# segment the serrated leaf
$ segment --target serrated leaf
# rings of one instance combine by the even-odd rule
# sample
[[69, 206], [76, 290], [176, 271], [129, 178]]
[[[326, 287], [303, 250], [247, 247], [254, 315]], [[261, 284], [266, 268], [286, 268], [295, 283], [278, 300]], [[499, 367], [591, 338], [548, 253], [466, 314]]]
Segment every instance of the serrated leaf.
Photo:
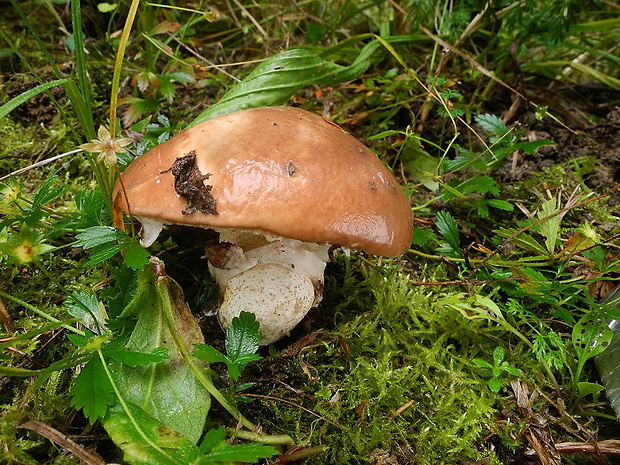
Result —
[[235, 362], [243, 356], [256, 353], [258, 349], [261, 336], [258, 323], [254, 314], [249, 312], [241, 312], [238, 317], [233, 318], [231, 325], [226, 328], [226, 339], [225, 344], [228, 358]]
[[448, 171], [452, 171], [471, 166], [477, 170], [481, 171], [486, 169], [488, 167], [482, 156], [467, 150], [459, 149], [459, 155], [452, 159], [446, 161], [446, 168]]
[[109, 406], [115, 403], [115, 397], [113, 387], [106, 373], [100, 358], [95, 356], [88, 361], [84, 366], [75, 381], [71, 390], [72, 397], [71, 404], [78, 409], [82, 409], [84, 414], [89, 420], [92, 425], [99, 418], [105, 416]]
[[75, 202], [77, 207], [81, 214], [79, 216], [79, 223], [87, 227], [97, 226], [102, 225], [107, 222], [109, 216], [107, 211], [102, 193], [100, 189], [95, 189], [91, 190], [82, 190], [75, 195]]
[[497, 116], [492, 114], [483, 114], [475, 116], [475, 121], [484, 129], [492, 134], [497, 135], [503, 135], [507, 133], [508, 129], [501, 119]]
[[113, 244], [105, 245], [95, 248], [92, 252], [86, 264], [90, 266], [100, 263], [110, 258], [120, 252], [124, 247], [125, 249], [125, 244], [121, 243], [119, 244]]
[[115, 242], [119, 239], [126, 236], [123, 232], [116, 228], [109, 226], [95, 226], [84, 229], [84, 231], [76, 236], [76, 242], [72, 245], [75, 247], [81, 247], [85, 249], [88, 249], [113, 242]]
[[33, 197], [33, 203], [30, 208], [33, 210], [37, 210], [61, 195], [68, 190], [68, 186], [61, 186], [53, 189], [52, 188], [58, 177], [53, 170], [48, 176], [46, 180]]
[[420, 247], [425, 245], [429, 240], [435, 236], [435, 234], [433, 230], [429, 228], [425, 229], [415, 226], [414, 228], [413, 239], [412, 243]]
[[[536, 228], [545, 238], [545, 245], [548, 253], [553, 255], [560, 227], [560, 219], [557, 214], [545, 220], [538, 224]], [[541, 211], [538, 212], [538, 218], [543, 218], [552, 214], [554, 214], [558, 211], [556, 198], [553, 198], [543, 203]]]
[[132, 241], [127, 244], [125, 252], [124, 261], [125, 265], [134, 270], [139, 271], [143, 269], [149, 262], [150, 253], [137, 241]]
[[[547, 251], [545, 247], [537, 241], [534, 237], [530, 236], [527, 232], [522, 232], [512, 239], [512, 243], [531, 252], [535, 252], [541, 255], [546, 255]], [[501, 237], [506, 238], [513, 236], [517, 231], [516, 229], [508, 228], [500, 228], [494, 231]]]
[[439, 211], [436, 216], [436, 225], [440, 233], [449, 244], [453, 251], [460, 253], [460, 241], [458, 233], [458, 227], [453, 217], [446, 211]]
[[489, 176], [477, 176], [469, 179], [460, 184], [457, 188], [464, 194], [468, 194], [476, 192], [481, 194], [485, 194], [489, 192], [495, 195], [499, 194], [499, 189], [496, 184], [495, 180]]

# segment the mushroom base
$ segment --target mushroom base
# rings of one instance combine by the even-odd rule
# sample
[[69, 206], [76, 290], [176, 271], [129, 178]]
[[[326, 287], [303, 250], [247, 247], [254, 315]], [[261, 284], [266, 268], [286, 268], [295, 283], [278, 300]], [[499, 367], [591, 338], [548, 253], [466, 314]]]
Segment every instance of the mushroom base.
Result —
[[262, 336], [259, 345], [267, 345], [276, 341], [287, 335], [322, 298], [324, 268], [328, 258], [329, 244], [322, 245], [266, 235], [257, 235], [246, 231], [220, 231], [220, 243], [206, 248], [206, 256], [209, 260], [209, 270], [219, 286], [222, 302], [217, 315], [223, 327], [229, 326], [234, 318], [244, 311], [254, 313], [259, 324]]

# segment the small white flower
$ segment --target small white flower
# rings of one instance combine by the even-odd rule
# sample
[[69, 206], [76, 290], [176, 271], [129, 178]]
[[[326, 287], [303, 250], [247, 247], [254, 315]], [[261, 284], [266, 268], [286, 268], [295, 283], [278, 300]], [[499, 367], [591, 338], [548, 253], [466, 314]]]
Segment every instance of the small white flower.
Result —
[[91, 142], [80, 145], [80, 148], [91, 153], [99, 153], [97, 160], [100, 161], [104, 160], [111, 165], [116, 164], [117, 160], [116, 154], [123, 151], [123, 148], [131, 143], [130, 139], [125, 138], [119, 139], [112, 139], [109, 130], [102, 125], [98, 131], [98, 135], [99, 139], [93, 139]]

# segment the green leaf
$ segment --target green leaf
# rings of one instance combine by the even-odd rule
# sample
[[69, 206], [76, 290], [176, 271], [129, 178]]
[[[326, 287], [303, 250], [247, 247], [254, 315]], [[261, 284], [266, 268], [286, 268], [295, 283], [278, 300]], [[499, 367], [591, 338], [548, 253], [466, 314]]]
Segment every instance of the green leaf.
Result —
[[496, 135], [503, 135], [507, 133], [508, 129], [501, 119], [497, 116], [492, 114], [483, 114], [475, 116], [475, 121], [484, 129], [490, 133]]
[[100, 358], [95, 356], [88, 361], [84, 366], [75, 381], [71, 390], [72, 397], [71, 404], [78, 409], [83, 409], [83, 413], [89, 420], [92, 425], [99, 418], [105, 416], [109, 406], [115, 403], [115, 397], [112, 385], [106, 373]]
[[201, 360], [205, 361], [209, 363], [222, 362], [227, 362], [229, 361], [228, 357], [215, 348], [204, 344], [194, 344], [195, 350], [192, 355]]
[[89, 249], [100, 245], [115, 242], [121, 238], [126, 237], [125, 233], [118, 229], [110, 226], [95, 226], [84, 229], [84, 231], [76, 236], [76, 242], [72, 245], [75, 247], [81, 247], [85, 249]]
[[244, 311], [237, 317], [233, 318], [231, 325], [227, 327], [226, 334], [226, 340], [225, 344], [228, 358], [235, 362], [248, 354], [255, 354], [258, 350], [261, 334], [259, 329], [259, 325], [254, 314], [249, 312]]
[[218, 428], [213, 428], [208, 431], [205, 435], [199, 446], [199, 451], [201, 455], [203, 455], [211, 451], [216, 447], [220, 445], [224, 442], [226, 435], [225, 428], [222, 426]]
[[300, 48], [281, 52], [260, 64], [241, 82], [228, 91], [221, 99], [198, 116], [191, 124], [194, 125], [212, 118], [248, 108], [267, 106], [283, 105], [302, 88], [309, 85], [332, 85], [348, 81], [358, 77], [370, 66], [370, 57], [380, 46], [380, 41], [371, 41], [360, 52], [358, 56], [350, 66], [342, 66], [322, 58], [309, 50]]
[[0, 106], [0, 118], [2, 118], [9, 114], [10, 112], [28, 100], [49, 89], [56, 86], [68, 83], [71, 79], [60, 79], [44, 83], [26, 91], [10, 100], [10, 101]]
[[97, 226], [107, 223], [109, 216], [106, 208], [104, 199], [100, 189], [85, 189], [77, 193], [75, 197], [75, 201], [77, 208], [80, 212], [79, 219], [80, 224], [82, 224], [86, 227]]
[[69, 314], [79, 320], [88, 328], [97, 334], [101, 334], [105, 329], [105, 325], [106, 313], [95, 295], [82, 291], [75, 291], [65, 300], [65, 305]]
[[585, 382], [577, 382], [578, 394], [578, 400], [588, 395], [595, 394], [604, 390], [604, 386], [597, 383]]
[[199, 463], [207, 464], [210, 461], [222, 462], [227, 461], [252, 462], [256, 462], [260, 459], [264, 459], [272, 457], [279, 454], [278, 450], [274, 447], [270, 445], [251, 443], [253, 444], [241, 444], [231, 445], [218, 449], [212, 451], [199, 459]]
[[400, 155], [401, 160], [406, 171], [418, 182], [423, 184], [429, 191], [436, 191], [439, 187], [439, 183], [433, 179], [434, 175], [437, 171], [439, 163], [436, 157], [431, 156], [427, 151], [423, 149], [421, 143], [419, 135], [410, 135], [407, 138]]
[[488, 206], [506, 211], [512, 211], [514, 210], [514, 206], [508, 202], [503, 200], [497, 199], [486, 199], [485, 202]]
[[53, 170], [48, 176], [46, 180], [33, 197], [33, 203], [30, 208], [33, 210], [38, 210], [46, 204], [57, 198], [69, 189], [68, 186], [62, 186], [52, 189], [52, 188], [58, 177]]
[[169, 359], [168, 350], [167, 348], [163, 347], [153, 349], [150, 353], [146, 353], [129, 350], [121, 346], [117, 346], [110, 342], [103, 350], [104, 355], [109, 358], [121, 363], [132, 367], [141, 366], [147, 366], [153, 363], [158, 363]]
[[476, 192], [482, 194], [488, 193], [489, 192], [495, 195], [499, 194], [499, 189], [496, 184], [495, 180], [489, 176], [477, 176], [469, 179], [465, 181], [458, 186], [459, 191], [464, 194], [468, 194]]
[[118, 8], [118, 4], [116, 3], [111, 4], [106, 2], [102, 2], [97, 4], [97, 9], [102, 13], [110, 13], [114, 11]]
[[97, 264], [102, 262], [110, 258], [120, 252], [124, 247], [125, 249], [125, 244], [122, 243], [118, 244], [112, 244], [100, 246], [93, 249], [89, 259], [85, 264], [89, 266]]
[[168, 327], [164, 313], [162, 299], [166, 298], [170, 300], [176, 329], [187, 347], [204, 342], [202, 334], [185, 301], [181, 288], [168, 276], [156, 276], [152, 269], [148, 268], [141, 272], [138, 282], [139, 288], [134, 298], [125, 310], [123, 315], [137, 315], [138, 320], [125, 347], [132, 352], [153, 353], [153, 349], [167, 348], [170, 359], [147, 366], [130, 367], [124, 364], [116, 363], [110, 366], [117, 378], [117, 384], [124, 398], [142, 408], [145, 412], [188, 438], [192, 442], [196, 443], [202, 433], [210, 403], [209, 395], [184, 360]]
[[[550, 255], [554, 253], [560, 226], [560, 220], [559, 215], [556, 215], [543, 221], [535, 228], [546, 238], [545, 243], [547, 251]], [[544, 203], [541, 211], [538, 212], [538, 217], [539, 219], [555, 213], [558, 211], [556, 198], [552, 198]]]
[[520, 142], [515, 145], [516, 148], [524, 151], [531, 155], [535, 155], [537, 149], [542, 146], [546, 146], [557, 145], [554, 141], [543, 139], [530, 142]]
[[573, 344], [578, 355], [580, 363], [603, 352], [609, 345], [612, 339], [613, 332], [609, 327], [606, 322], [601, 319], [596, 319], [589, 315], [586, 315], [577, 322], [573, 328], [572, 337]]
[[421, 247], [425, 245], [429, 240], [429, 239], [434, 237], [434, 231], [429, 228], [425, 229], [415, 226], [414, 229], [413, 240], [413, 244]]
[[519, 376], [521, 375], [521, 371], [517, 368], [507, 365], [503, 367], [503, 370], [514, 376]]
[[108, 414], [103, 420], [103, 425], [113, 442], [123, 450], [125, 462], [135, 465], [176, 465], [196, 463], [198, 456], [198, 449], [193, 442], [151, 415], [135, 404], [128, 402], [129, 415], [118, 403], [110, 409]]
[[494, 349], [493, 354], [494, 365], [499, 366], [504, 359], [505, 354], [505, 350], [500, 346], [499, 346]]
[[453, 217], [446, 211], [439, 211], [436, 216], [436, 225], [440, 233], [448, 243], [453, 251], [460, 253], [460, 241], [458, 233], [458, 227]]
[[491, 378], [487, 383], [488, 386], [491, 391], [495, 393], [499, 392], [502, 386], [502, 384], [500, 380], [496, 378]]
[[150, 253], [137, 241], [132, 241], [127, 244], [124, 259], [124, 263], [130, 268], [137, 271], [143, 270], [149, 262]]
[[[537, 253], [541, 255], [547, 255], [547, 251], [545, 247], [536, 240], [536, 239], [525, 232], [523, 232], [518, 235], [512, 239], [512, 243], [529, 251]], [[513, 236], [517, 231], [516, 229], [508, 228], [500, 228], [494, 231], [501, 237], [506, 238]]]
[[479, 358], [475, 358], [474, 360], [473, 358], [473, 363], [480, 367], [485, 368], [492, 368], [492, 365], [487, 361], [483, 359]]

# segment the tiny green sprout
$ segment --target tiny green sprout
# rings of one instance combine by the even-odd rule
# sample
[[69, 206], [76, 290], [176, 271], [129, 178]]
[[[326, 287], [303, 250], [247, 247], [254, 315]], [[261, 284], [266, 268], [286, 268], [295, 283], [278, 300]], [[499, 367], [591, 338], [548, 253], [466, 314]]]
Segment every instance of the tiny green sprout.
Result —
[[500, 345], [493, 352], [493, 364], [483, 359], [477, 358], [473, 360], [474, 364], [481, 368], [482, 376], [491, 376], [487, 384], [490, 390], [495, 393], [499, 392], [502, 386], [504, 379], [504, 372], [514, 376], [518, 376], [521, 374], [520, 370], [508, 364], [508, 362], [504, 361], [505, 351]]
[[548, 107], [546, 106], [540, 106], [536, 108], [535, 115], [534, 115], [536, 120], [538, 121], [542, 121], [545, 117], [547, 113]]

